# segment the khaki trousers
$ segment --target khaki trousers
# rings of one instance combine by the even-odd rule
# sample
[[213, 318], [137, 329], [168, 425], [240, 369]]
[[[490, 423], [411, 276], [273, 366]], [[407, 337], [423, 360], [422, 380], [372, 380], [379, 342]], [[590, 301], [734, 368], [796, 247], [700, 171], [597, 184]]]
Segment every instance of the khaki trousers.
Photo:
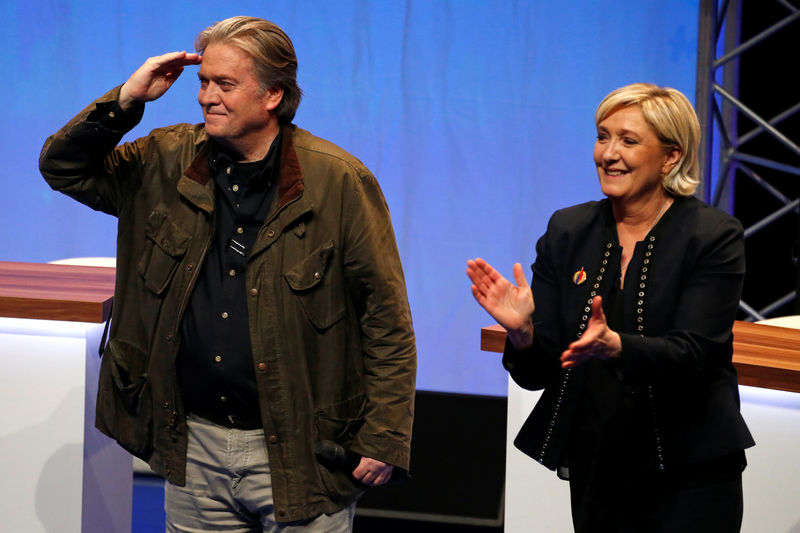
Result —
[[180, 487], [166, 482], [165, 490], [166, 529], [167, 533], [189, 533], [215, 531], [244, 533], [352, 533], [355, 503], [331, 515], [321, 515], [309, 521], [278, 524], [275, 519], [269, 464], [263, 430], [241, 430], [227, 428], [190, 414], [188, 418], [188, 441], [186, 487]]

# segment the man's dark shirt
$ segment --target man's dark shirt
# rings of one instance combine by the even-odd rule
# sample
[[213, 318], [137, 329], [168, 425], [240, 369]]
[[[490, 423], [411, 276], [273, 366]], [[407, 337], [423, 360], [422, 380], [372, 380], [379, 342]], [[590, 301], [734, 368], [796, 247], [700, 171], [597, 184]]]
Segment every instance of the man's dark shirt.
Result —
[[274, 141], [266, 157], [259, 162], [237, 163], [219, 144], [213, 143], [209, 160], [215, 180], [215, 233], [182, 321], [182, 340], [177, 362], [178, 376], [186, 411], [229, 426], [251, 428], [261, 427], [257, 388], [253, 363], [246, 295], [245, 275], [248, 258], [274, 198], [279, 167], [281, 134]]

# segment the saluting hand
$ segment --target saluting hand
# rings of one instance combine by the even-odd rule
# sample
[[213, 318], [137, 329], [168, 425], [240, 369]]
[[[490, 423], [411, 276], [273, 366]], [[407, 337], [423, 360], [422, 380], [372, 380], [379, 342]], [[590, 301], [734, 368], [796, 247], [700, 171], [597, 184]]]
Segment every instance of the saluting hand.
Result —
[[202, 58], [199, 54], [182, 51], [169, 53], [147, 59], [145, 63], [135, 71], [122, 87], [120, 91], [119, 102], [122, 109], [128, 111], [136, 104], [155, 100], [163, 95], [179, 77], [187, 65], [196, 65], [202, 63]]
[[513, 269], [516, 285], [507, 280], [495, 269], [480, 257], [473, 260], [468, 260], [466, 272], [473, 284], [471, 288], [473, 295], [477, 301], [496, 321], [506, 329], [510, 340], [515, 347], [524, 348], [531, 345], [533, 338], [533, 329], [532, 316], [534, 309], [534, 302], [532, 293], [520, 263], [515, 263]]
[[602, 307], [602, 297], [596, 296], [592, 299], [591, 311], [592, 315], [581, 338], [571, 343], [561, 356], [562, 368], [569, 368], [580, 364], [591, 358], [612, 359], [621, 357], [621, 340], [619, 334], [609, 328]]

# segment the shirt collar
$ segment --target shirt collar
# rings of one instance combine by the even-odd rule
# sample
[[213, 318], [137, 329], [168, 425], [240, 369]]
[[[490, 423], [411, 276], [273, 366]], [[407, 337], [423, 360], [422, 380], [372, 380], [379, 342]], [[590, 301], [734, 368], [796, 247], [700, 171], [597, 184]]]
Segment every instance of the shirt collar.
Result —
[[267, 155], [259, 161], [242, 163], [236, 162], [235, 157], [223, 146], [212, 139], [210, 143], [209, 162], [213, 176], [219, 176], [223, 174], [232, 175], [247, 187], [261, 185], [271, 186], [275, 182], [280, 162], [282, 132], [279, 130], [268, 151]]

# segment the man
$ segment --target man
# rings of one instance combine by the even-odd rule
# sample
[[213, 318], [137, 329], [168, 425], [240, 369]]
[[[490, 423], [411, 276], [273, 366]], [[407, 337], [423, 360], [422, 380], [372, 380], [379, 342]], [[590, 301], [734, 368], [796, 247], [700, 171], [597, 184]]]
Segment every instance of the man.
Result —
[[[148, 59], [124, 84], [95, 101], [46, 142], [40, 160], [41, 173], [54, 189], [118, 218], [117, 274], [113, 318], [101, 367], [96, 425], [166, 478], [167, 531], [351, 531], [354, 502], [365, 487], [386, 483], [394, 468], [408, 469], [416, 361], [414, 339], [401, 266], [386, 203], [373, 176], [359, 161], [337, 147], [290, 124], [302, 95], [296, 83], [297, 62], [291, 41], [279, 27], [262, 19], [235, 16], [205, 29], [196, 40], [197, 53], [175, 52]], [[188, 65], [199, 65], [199, 97], [205, 124], [163, 127], [136, 141], [117, 146], [123, 134], [140, 121], [145, 103], [163, 95]], [[362, 457], [353, 470], [317, 458], [314, 445], [329, 440]]]

